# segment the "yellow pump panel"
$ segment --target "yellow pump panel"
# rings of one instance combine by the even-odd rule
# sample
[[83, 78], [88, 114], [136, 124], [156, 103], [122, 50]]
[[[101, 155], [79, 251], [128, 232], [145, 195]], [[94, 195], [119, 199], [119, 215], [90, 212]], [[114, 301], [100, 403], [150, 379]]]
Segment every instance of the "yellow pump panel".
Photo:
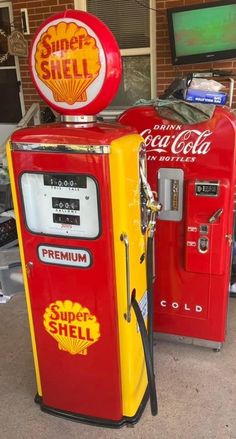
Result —
[[[128, 236], [129, 244], [130, 286], [131, 294], [135, 294], [136, 299], [139, 303], [143, 297], [144, 309], [147, 305], [146, 300], [146, 263], [144, 255], [146, 254], [146, 237], [142, 234], [141, 227], [140, 198], [139, 151], [142, 139], [139, 135], [129, 135], [120, 138], [112, 142], [111, 147], [111, 153], [109, 157], [110, 163], [110, 169], [112, 200], [112, 207], [114, 238], [115, 266], [116, 272], [118, 317], [119, 331], [123, 412], [123, 416], [134, 416], [141, 403], [147, 387], [147, 379], [144, 355], [141, 338], [136, 318], [133, 309], [131, 309], [131, 320], [129, 323], [124, 316], [127, 314], [127, 294], [126, 281], [127, 277], [126, 268], [125, 246], [121, 238], [122, 233]], [[121, 174], [124, 169], [129, 169], [129, 177], [122, 178]]]

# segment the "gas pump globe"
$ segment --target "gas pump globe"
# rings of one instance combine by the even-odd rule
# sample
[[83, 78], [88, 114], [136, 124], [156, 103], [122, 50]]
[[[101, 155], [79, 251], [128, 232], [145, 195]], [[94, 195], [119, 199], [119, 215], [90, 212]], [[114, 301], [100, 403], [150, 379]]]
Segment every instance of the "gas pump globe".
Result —
[[155, 228], [155, 220], [159, 207], [154, 198], [146, 179], [145, 149], [142, 137], [132, 128], [96, 122], [96, 114], [109, 105], [119, 86], [121, 69], [119, 49], [110, 31], [100, 20], [85, 12], [67, 10], [46, 20], [35, 34], [30, 56], [32, 78], [39, 93], [50, 106], [62, 115], [62, 122], [21, 129], [13, 134], [7, 147], [7, 152], [22, 263], [37, 383], [36, 401], [43, 411], [77, 421], [112, 427], [134, 424], [138, 421], [150, 396], [152, 414], [157, 415], [157, 401], [155, 385], [150, 319], [152, 308], [150, 296], [152, 276], [147, 268], [148, 250], [148, 237], [152, 239]]

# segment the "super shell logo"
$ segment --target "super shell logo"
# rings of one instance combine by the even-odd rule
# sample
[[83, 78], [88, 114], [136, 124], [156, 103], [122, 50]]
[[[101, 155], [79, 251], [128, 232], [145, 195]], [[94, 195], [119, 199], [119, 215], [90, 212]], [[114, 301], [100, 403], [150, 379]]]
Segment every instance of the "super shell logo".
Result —
[[97, 317], [91, 314], [88, 308], [82, 307], [79, 303], [68, 300], [64, 301], [59, 301], [51, 303], [46, 309], [44, 315], [44, 326], [46, 330], [58, 343], [58, 348], [68, 352], [72, 355], [80, 354], [81, 355], [87, 355], [87, 351], [90, 346], [98, 341], [100, 337], [100, 325], [97, 321]]
[[87, 102], [87, 97], [86, 90], [90, 85], [98, 76], [101, 68], [101, 64], [99, 56], [99, 50], [97, 46], [95, 38], [91, 36], [83, 26], [79, 26], [73, 22], [66, 23], [62, 21], [55, 25], [51, 25], [41, 36], [36, 48], [35, 57], [35, 69], [39, 78], [52, 92], [55, 102], [65, 102], [69, 105], [73, 105], [77, 102]]

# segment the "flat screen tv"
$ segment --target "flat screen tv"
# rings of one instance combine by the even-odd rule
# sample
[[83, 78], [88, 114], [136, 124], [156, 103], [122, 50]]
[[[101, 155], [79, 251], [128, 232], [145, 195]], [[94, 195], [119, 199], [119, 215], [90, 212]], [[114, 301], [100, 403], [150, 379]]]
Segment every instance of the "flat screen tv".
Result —
[[167, 9], [167, 13], [169, 30], [172, 58], [172, 63], [176, 65], [209, 62], [219, 60], [236, 58], [236, 0], [228, 0], [181, 7], [169, 9]]

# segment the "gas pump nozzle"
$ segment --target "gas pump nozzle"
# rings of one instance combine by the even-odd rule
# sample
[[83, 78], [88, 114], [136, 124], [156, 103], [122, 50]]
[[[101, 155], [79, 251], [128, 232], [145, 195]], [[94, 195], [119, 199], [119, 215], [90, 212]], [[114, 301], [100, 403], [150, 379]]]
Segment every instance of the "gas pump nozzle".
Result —
[[148, 200], [147, 203], [147, 207], [150, 213], [150, 217], [147, 229], [147, 236], [152, 238], [154, 235], [156, 227], [156, 222], [158, 213], [161, 209], [162, 207], [163, 206], [159, 203], [153, 198], [152, 202]]
[[142, 167], [140, 167], [140, 173], [144, 192], [147, 200], [146, 204], [146, 208], [148, 209], [150, 216], [149, 222], [147, 228], [147, 236], [149, 237], [153, 237], [154, 233], [155, 233], [156, 221], [158, 213], [161, 209], [162, 205], [156, 201], [154, 197], [154, 193], [151, 189], [149, 184], [143, 171]]

